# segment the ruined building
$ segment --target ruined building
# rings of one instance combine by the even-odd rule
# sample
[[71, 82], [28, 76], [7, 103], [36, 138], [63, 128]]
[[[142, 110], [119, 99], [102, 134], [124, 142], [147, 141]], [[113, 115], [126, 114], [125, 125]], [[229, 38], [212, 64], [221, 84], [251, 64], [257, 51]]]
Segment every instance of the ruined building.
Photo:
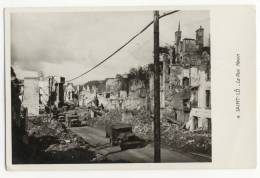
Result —
[[[167, 117], [172, 120], [173, 120], [181, 126], [192, 131], [194, 130], [201, 129], [210, 131], [211, 127], [211, 87], [210, 82], [211, 78], [210, 73], [210, 45], [206, 46], [204, 43], [204, 30], [201, 25], [195, 32], [195, 38], [182, 38], [181, 25], [179, 21], [178, 29], [175, 33], [175, 39], [174, 44], [160, 47], [160, 92], [161, 118], [163, 119]], [[102, 85], [103, 90], [98, 90], [99, 86], [98, 82], [91, 81], [96, 85], [92, 85], [88, 82], [80, 92], [80, 103], [91, 102], [93, 98], [97, 96], [100, 102], [104, 105], [106, 109], [130, 109], [146, 108], [148, 112], [153, 112], [154, 108], [154, 64], [148, 64], [148, 65], [138, 69], [132, 68], [126, 76], [118, 75], [114, 78], [105, 79]]]
[[105, 84], [105, 80], [97, 80], [93, 81], [90, 81], [82, 85], [78, 85], [77, 88], [79, 96], [79, 106], [90, 106], [95, 103], [92, 102], [96, 99], [94, 98], [98, 98], [98, 100], [102, 100], [101, 104], [102, 103], [103, 105], [105, 101], [102, 101], [105, 99], [103, 99], [105, 95], [105, 89], [106, 85]]
[[78, 92], [77, 91], [77, 87], [72, 84], [74, 83], [67, 83], [64, 87], [64, 101], [70, 103], [75, 103], [76, 105], [78, 97], [77, 96]]
[[[161, 111], [162, 115], [167, 114], [171, 114], [175, 116], [171, 118], [185, 125], [187, 129], [192, 130], [200, 129], [211, 130], [211, 118], [210, 114], [211, 108], [211, 98], [210, 75], [210, 46], [204, 46], [204, 30], [201, 25], [196, 32], [196, 39], [188, 38], [182, 39], [181, 34], [182, 34], [179, 22], [178, 29], [175, 33], [175, 43], [171, 46], [166, 46], [160, 51], [161, 71], [160, 89]], [[151, 101], [153, 100], [153, 75], [151, 75], [150, 85]], [[153, 108], [153, 102], [151, 102], [151, 108]]]
[[39, 87], [39, 77], [25, 77], [24, 80], [24, 86], [23, 103], [24, 107], [28, 108], [28, 115], [31, 116], [35, 116], [39, 115], [39, 110], [40, 106], [39, 101], [40, 101], [39, 96], [40, 98]]
[[57, 83], [57, 87], [56, 91], [57, 95], [55, 103], [57, 105], [55, 106], [62, 107], [64, 103], [64, 89], [65, 79], [64, 77], [60, 77], [60, 82]]

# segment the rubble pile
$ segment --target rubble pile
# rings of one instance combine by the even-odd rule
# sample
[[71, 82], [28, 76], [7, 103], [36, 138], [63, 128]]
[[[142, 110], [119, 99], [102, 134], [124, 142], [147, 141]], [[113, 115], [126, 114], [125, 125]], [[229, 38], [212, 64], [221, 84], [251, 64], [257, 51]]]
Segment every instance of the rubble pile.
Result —
[[129, 123], [131, 123], [133, 127], [133, 132], [138, 136], [147, 140], [151, 140], [153, 137], [152, 126], [152, 122], [153, 120], [150, 115], [145, 109], [146, 108], [141, 108], [139, 109], [137, 111], [137, 109], [129, 111], [124, 111], [130, 115], [130, 116], [126, 118], [126, 122]]
[[65, 132], [67, 132], [66, 127], [64, 126], [59, 122], [55, 120], [49, 120], [48, 117], [30, 117], [32, 118], [28, 119], [28, 125], [27, 129], [28, 133], [28, 136], [40, 137], [45, 136], [52, 136], [56, 137]]
[[75, 134], [69, 130], [61, 123], [55, 120], [51, 120], [47, 117], [31, 117], [28, 121], [28, 125], [27, 129], [28, 133], [28, 148], [29, 146], [32, 152], [27, 154], [34, 154], [28, 157], [34, 157], [34, 159], [29, 162], [38, 163], [53, 163], [54, 160], [56, 164], [57, 163], [85, 163], [92, 162], [95, 158], [95, 152], [90, 150], [89, 144], [82, 138]]
[[103, 113], [101, 116], [88, 120], [88, 124], [91, 126], [95, 127], [104, 128], [106, 124], [122, 122], [131, 124], [133, 128], [133, 132], [138, 136], [140, 137], [148, 140], [152, 139], [152, 134], [153, 136], [152, 129], [152, 119], [149, 114], [144, 108], [139, 108], [141, 109], [127, 110], [111, 110], [108, 112]]
[[173, 127], [174, 125], [175, 129], [179, 129], [181, 127], [182, 123], [180, 121], [176, 120], [174, 113], [170, 111], [165, 111], [167, 112], [162, 113], [161, 121], [162, 123], [167, 125], [168, 126], [172, 125]]
[[[163, 114], [161, 121], [161, 138], [162, 144], [178, 150], [186, 152], [190, 152], [201, 153], [211, 155], [211, 134], [206, 132], [202, 130], [194, 131], [193, 132], [182, 129], [182, 123], [176, 120], [172, 119], [172, 114]], [[89, 121], [91, 126], [96, 127], [103, 127], [109, 123], [122, 122], [131, 124], [133, 128], [133, 132], [139, 137], [148, 140], [153, 140], [153, 119], [148, 112], [143, 108], [138, 109], [130, 110], [111, 110], [99, 117], [93, 118]]]
[[204, 130], [190, 131], [183, 129], [183, 124], [176, 120], [174, 120], [171, 113], [169, 114], [165, 113], [162, 117], [161, 122], [161, 136], [163, 144], [166, 145], [170, 146], [172, 148], [187, 152], [203, 153], [204, 154], [211, 155], [211, 134]]
[[201, 130], [199, 131], [193, 131], [193, 132], [182, 130], [178, 130], [172, 127], [169, 127], [164, 133], [162, 130], [162, 136], [161, 134], [163, 144], [165, 144], [171, 147], [172, 148], [187, 152], [203, 153], [204, 154], [211, 155], [211, 134]]
[[105, 112], [100, 116], [94, 118], [90, 118], [88, 121], [88, 124], [94, 127], [99, 127], [104, 128], [106, 124], [118, 122], [122, 121], [121, 120], [121, 112], [118, 110], [110, 110], [109, 112]]

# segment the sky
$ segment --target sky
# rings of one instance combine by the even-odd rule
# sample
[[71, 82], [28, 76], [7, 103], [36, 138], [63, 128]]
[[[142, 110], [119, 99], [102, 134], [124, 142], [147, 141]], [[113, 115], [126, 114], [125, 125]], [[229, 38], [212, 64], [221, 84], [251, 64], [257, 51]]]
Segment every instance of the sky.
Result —
[[[75, 77], [86, 71], [101, 61], [112, 53], [137, 33], [153, 19], [153, 11], [119, 11], [117, 12], [33, 12], [13, 13], [11, 16], [11, 63], [14, 68], [18, 78], [28, 77], [32, 75], [35, 75], [41, 71], [46, 76], [54, 75], [57, 76], [63, 76], [68, 80]], [[145, 32], [140, 35], [122, 50], [100, 66], [88, 74], [74, 81], [75, 84], [80, 84], [92, 80], [100, 80], [115, 77], [116, 74], [123, 74], [128, 72], [131, 68], [145, 65], [153, 62], [153, 26], [150, 26]], [[174, 41], [174, 34], [178, 27], [179, 20], [182, 33], [182, 38], [195, 38], [195, 32], [201, 25], [204, 29], [204, 44], [208, 45], [210, 30], [209, 11], [181, 11], [160, 19], [160, 46], [167, 44], [173, 45]], [[160, 15], [164, 14], [161, 10]]]

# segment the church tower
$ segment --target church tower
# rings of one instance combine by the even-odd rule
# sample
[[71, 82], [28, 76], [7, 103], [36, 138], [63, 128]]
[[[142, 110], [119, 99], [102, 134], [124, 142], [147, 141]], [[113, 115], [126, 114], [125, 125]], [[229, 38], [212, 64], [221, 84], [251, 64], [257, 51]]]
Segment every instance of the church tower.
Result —
[[180, 26], [180, 22], [179, 20], [178, 31], [175, 32], [175, 44], [178, 49], [179, 44], [180, 46], [181, 36]]
[[200, 50], [204, 45], [204, 30], [201, 25], [200, 28], [196, 30], [196, 43], [199, 47]]

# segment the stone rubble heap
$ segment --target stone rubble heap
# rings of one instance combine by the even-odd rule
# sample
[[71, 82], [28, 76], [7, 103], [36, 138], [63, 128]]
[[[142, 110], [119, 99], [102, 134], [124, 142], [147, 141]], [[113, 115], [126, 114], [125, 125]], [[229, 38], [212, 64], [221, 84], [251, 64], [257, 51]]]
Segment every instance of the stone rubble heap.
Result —
[[61, 123], [55, 120], [49, 120], [50, 117], [41, 117], [33, 117], [29, 118], [28, 123], [27, 132], [28, 130], [28, 144], [32, 149], [32, 154], [38, 153], [34, 155], [35, 159], [31, 161], [34, 163], [46, 163], [55, 161], [55, 163], [84, 163], [93, 162], [95, 159], [95, 152], [89, 150], [90, 146], [84, 139], [73, 133], [69, 130]]
[[[181, 151], [190, 152], [200, 153], [204, 154], [211, 155], [211, 134], [201, 130], [192, 132], [182, 129], [182, 125], [177, 121], [172, 120], [169, 115], [163, 115], [161, 119], [161, 138], [162, 144]], [[129, 123], [133, 126], [133, 131], [137, 136], [147, 140], [153, 140], [153, 119], [147, 111], [143, 108], [136, 110], [111, 110], [103, 114], [102, 116], [90, 119], [89, 121], [89, 125], [95, 127], [105, 127], [106, 123], [122, 122]]]

